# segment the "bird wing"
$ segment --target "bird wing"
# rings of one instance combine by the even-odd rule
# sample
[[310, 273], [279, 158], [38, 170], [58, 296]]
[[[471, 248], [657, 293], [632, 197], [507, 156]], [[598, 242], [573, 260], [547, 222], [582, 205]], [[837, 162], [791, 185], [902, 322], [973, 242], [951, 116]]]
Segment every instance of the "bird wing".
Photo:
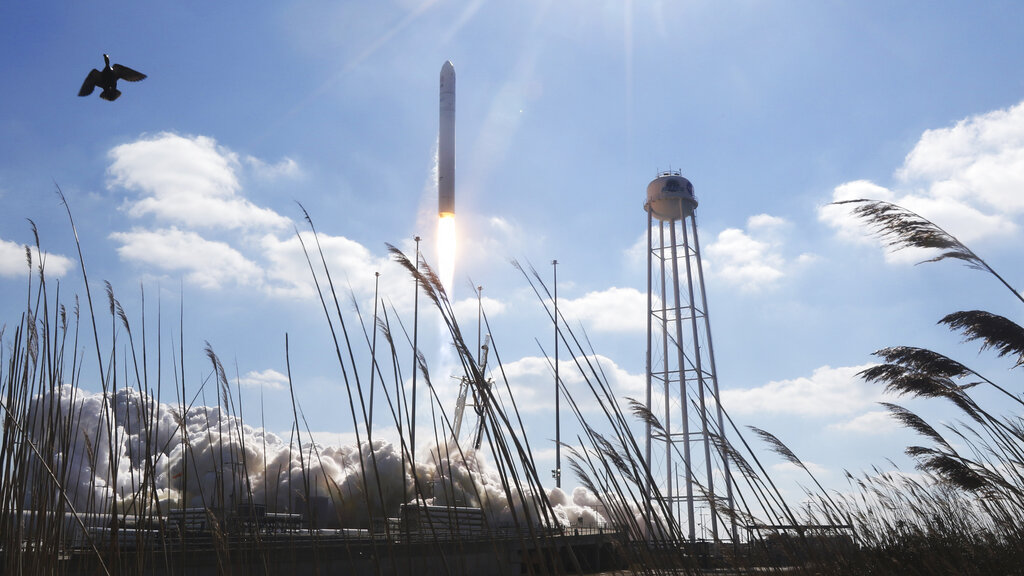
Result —
[[78, 96], [86, 96], [91, 94], [102, 76], [101, 72], [95, 69], [92, 69], [81, 86]]
[[114, 64], [112, 67], [114, 73], [117, 78], [133, 82], [145, 79], [147, 76], [144, 74], [128, 67], [118, 64]]

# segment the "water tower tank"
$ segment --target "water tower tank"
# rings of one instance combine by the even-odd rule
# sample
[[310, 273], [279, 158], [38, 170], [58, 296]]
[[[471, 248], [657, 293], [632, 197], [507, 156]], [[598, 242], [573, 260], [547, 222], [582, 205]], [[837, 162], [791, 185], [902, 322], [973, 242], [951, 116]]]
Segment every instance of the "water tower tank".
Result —
[[654, 218], [663, 221], [679, 220], [691, 215], [698, 204], [694, 191], [692, 183], [677, 172], [663, 172], [647, 186], [647, 198], [644, 207]]

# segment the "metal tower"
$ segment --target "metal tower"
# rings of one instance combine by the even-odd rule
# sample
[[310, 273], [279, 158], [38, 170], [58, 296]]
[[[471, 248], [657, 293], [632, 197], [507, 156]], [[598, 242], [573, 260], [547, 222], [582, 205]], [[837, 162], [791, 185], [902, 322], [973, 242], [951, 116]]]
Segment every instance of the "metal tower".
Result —
[[724, 512], [733, 508], [733, 489], [729, 466], [718, 438], [724, 438], [723, 417], [721, 410], [695, 215], [697, 203], [692, 184], [678, 172], [662, 172], [648, 186], [644, 208], [648, 216], [648, 303], [646, 375], [646, 406], [661, 425], [661, 430], [647, 422], [645, 450], [650, 473], [648, 494], [652, 500], [647, 512], [661, 516], [690, 541], [736, 539], [736, 524], [733, 516]]

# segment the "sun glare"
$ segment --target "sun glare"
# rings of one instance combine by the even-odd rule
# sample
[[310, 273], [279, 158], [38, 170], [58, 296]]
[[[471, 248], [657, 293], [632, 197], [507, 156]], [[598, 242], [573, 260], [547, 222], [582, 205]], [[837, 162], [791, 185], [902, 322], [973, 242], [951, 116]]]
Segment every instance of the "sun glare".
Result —
[[454, 276], [456, 245], [455, 214], [446, 213], [439, 216], [438, 227], [438, 262], [440, 279], [450, 299], [452, 296], [452, 285]]

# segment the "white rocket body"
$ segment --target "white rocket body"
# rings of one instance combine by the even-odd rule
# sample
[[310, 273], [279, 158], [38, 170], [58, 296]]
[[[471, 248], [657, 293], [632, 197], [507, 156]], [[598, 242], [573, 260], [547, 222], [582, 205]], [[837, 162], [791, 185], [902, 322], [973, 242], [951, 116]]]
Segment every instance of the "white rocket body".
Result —
[[438, 146], [438, 188], [439, 216], [454, 215], [455, 149], [455, 125], [456, 81], [454, 67], [450, 61], [446, 61], [440, 72], [440, 96]]

